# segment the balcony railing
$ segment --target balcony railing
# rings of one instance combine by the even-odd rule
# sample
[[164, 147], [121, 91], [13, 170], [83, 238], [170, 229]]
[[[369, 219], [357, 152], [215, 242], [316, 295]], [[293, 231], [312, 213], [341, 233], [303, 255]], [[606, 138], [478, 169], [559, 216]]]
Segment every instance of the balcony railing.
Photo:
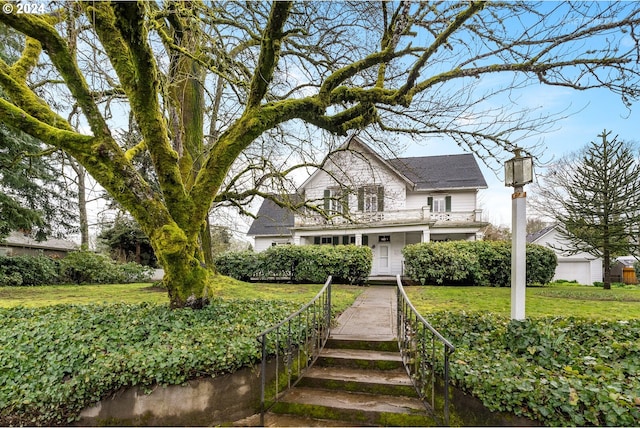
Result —
[[[397, 275], [397, 314], [398, 342], [404, 365], [420, 396], [424, 401], [429, 401], [435, 414], [442, 412], [442, 422], [444, 426], [449, 426], [449, 406], [450, 398], [449, 359], [456, 348], [420, 315], [410, 301], [402, 285], [400, 275]], [[436, 400], [436, 396], [445, 398], [442, 400]]]
[[430, 222], [447, 222], [458, 223], [475, 222], [480, 221], [481, 214], [481, 210], [468, 211], [462, 212], [430, 212], [428, 206], [421, 209], [394, 210], [375, 212], [353, 212], [348, 215], [334, 214], [328, 219], [316, 213], [309, 213], [305, 215], [295, 215], [295, 227], [307, 227], [331, 225], [359, 224], [376, 223], [386, 223], [391, 224], [395, 223]]

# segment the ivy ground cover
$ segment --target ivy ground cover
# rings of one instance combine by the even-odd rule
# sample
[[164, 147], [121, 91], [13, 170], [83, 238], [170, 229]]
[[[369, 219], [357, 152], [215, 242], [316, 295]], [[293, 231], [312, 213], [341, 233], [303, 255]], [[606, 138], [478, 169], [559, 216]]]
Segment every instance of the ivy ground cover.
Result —
[[[230, 281], [212, 288], [213, 303], [204, 309], [195, 311], [190, 309], [169, 310], [167, 304], [147, 303], [131, 303], [137, 299], [145, 299], [147, 290], [136, 297], [128, 296], [129, 303], [46, 305], [30, 308], [22, 306], [0, 309], [0, 425], [66, 425], [77, 418], [81, 410], [123, 387], [138, 386], [153, 388], [159, 385], [181, 384], [190, 379], [220, 375], [257, 362], [260, 355], [255, 335], [285, 318], [316, 294], [322, 285], [296, 285], [294, 291], [286, 286], [251, 284]], [[361, 291], [359, 287], [340, 286], [333, 289], [337, 311], [348, 306]], [[77, 295], [68, 297], [82, 301], [84, 292], [90, 293], [91, 288], [71, 286]], [[113, 297], [104, 296], [104, 301], [120, 301], [119, 287], [112, 287]], [[51, 295], [42, 302], [51, 302]], [[51, 288], [43, 287], [43, 293]]]
[[[509, 321], [508, 297], [503, 300], [495, 288], [465, 288], [467, 292], [475, 292], [473, 296], [451, 287], [411, 287], [409, 291], [410, 297], [420, 312], [457, 347], [451, 362], [451, 377], [457, 386], [479, 398], [490, 410], [507, 412], [537, 420], [544, 425], [565, 426], [640, 426], [640, 319], [638, 315], [640, 290], [606, 290], [582, 287], [549, 287], [527, 290], [527, 321]], [[588, 317], [590, 307], [597, 316]], [[485, 310], [494, 304], [492, 312]], [[458, 309], [463, 304], [466, 310]]]

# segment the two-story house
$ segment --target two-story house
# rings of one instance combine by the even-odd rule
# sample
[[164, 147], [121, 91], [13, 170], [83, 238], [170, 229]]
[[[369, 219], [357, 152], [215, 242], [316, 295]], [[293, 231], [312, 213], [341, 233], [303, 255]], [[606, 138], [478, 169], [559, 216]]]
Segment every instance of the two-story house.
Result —
[[405, 245], [419, 242], [481, 239], [482, 229], [487, 223], [482, 222], [477, 196], [479, 190], [488, 187], [473, 154], [467, 154], [384, 159], [356, 136], [350, 138], [328, 158], [322, 169], [317, 170], [298, 189], [297, 198], [302, 198], [319, 210], [302, 209], [295, 212], [281, 207], [270, 200], [265, 200], [248, 232], [255, 240], [255, 251], [262, 251], [270, 246], [282, 244], [309, 245], [368, 245], [373, 252], [372, 276], [403, 274], [403, 260], [401, 251]]

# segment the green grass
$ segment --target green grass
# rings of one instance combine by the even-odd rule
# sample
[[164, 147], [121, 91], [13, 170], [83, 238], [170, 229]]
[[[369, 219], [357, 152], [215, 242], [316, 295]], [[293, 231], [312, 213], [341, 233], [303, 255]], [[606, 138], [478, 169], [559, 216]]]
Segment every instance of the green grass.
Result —
[[[149, 283], [136, 283], [134, 284], [87, 285], [67, 285], [24, 287], [0, 287], [0, 307], [8, 308], [20, 306], [27, 307], [40, 307], [61, 304], [101, 304], [122, 303], [135, 304], [144, 302], [158, 304], [169, 304], [167, 292], [164, 288], [156, 287]], [[228, 277], [219, 276], [212, 283], [210, 289], [210, 295], [227, 299], [243, 299], [286, 300], [293, 301], [302, 305], [312, 299], [322, 287], [322, 284], [279, 284], [247, 283], [235, 280]], [[332, 295], [335, 311], [341, 311], [351, 305], [357, 296], [363, 291], [362, 287], [334, 284]]]
[[[563, 284], [556, 284], [543, 287], [527, 287], [526, 292], [526, 317], [557, 316], [587, 318], [602, 320], [623, 320], [640, 318], [640, 287], [614, 288], [610, 290], [594, 287]], [[511, 288], [475, 287], [451, 287], [433, 286], [419, 287], [405, 287], [412, 303], [421, 314], [427, 315], [431, 312], [446, 310], [456, 312], [486, 311], [505, 316], [510, 316]]]

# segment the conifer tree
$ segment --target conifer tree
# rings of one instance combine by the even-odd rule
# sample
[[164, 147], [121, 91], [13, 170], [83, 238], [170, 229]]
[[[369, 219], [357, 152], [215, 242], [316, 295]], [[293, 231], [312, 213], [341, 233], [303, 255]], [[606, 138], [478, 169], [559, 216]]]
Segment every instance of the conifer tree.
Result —
[[611, 266], [616, 257], [629, 254], [638, 255], [640, 231], [640, 160], [632, 145], [611, 137], [611, 132], [605, 131], [598, 136], [599, 140], [589, 143], [580, 153], [566, 157], [549, 169], [548, 173], [542, 176], [538, 188], [538, 196], [534, 206], [556, 220], [561, 227], [559, 229], [569, 247], [567, 254], [574, 254], [585, 252], [596, 257], [603, 257], [604, 289], [611, 289]]

